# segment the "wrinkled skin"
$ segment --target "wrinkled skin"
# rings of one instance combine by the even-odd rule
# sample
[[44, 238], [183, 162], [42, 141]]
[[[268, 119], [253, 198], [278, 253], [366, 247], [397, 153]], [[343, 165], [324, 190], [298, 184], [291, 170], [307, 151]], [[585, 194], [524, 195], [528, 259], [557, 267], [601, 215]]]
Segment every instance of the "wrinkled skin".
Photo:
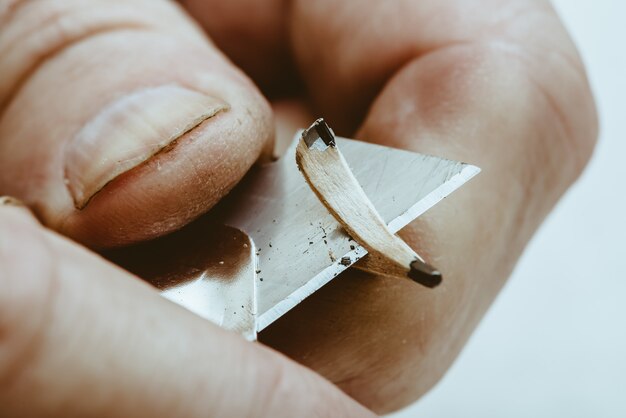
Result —
[[[259, 339], [271, 348], [249, 344], [162, 300], [152, 289], [70, 241], [42, 227], [23, 209], [0, 206], [0, 343], [0, 414], [32, 416], [127, 416], [141, 412], [156, 416], [237, 415], [264, 416], [360, 416], [368, 414], [357, 402], [378, 413], [397, 409], [417, 399], [443, 375], [504, 283], [535, 229], [586, 165], [598, 135], [595, 108], [581, 60], [549, 2], [531, 0], [471, 0], [327, 1], [187, 0], [178, 5], [164, 0], [40, 1], [0, 0], [0, 191], [24, 201], [45, 226], [92, 248], [117, 246], [156, 237], [180, 228], [215, 204], [273, 144], [275, 117], [279, 140], [322, 114], [339, 135], [469, 162], [483, 168], [478, 177], [402, 231], [401, 235], [444, 274], [444, 284], [432, 291], [409, 282], [351, 272], [332, 282], [263, 332]], [[104, 107], [126, 94], [161, 85], [178, 85], [228, 104], [224, 110], [179, 134], [175, 141], [100, 184], [81, 179], [92, 198], [79, 210], [66, 177], [69, 169], [78, 167], [78, 173], [97, 165], [98, 155], [83, 154], [79, 163], [67, 160], [68, 149]], [[107, 148], [117, 133], [90, 130]], [[132, 114], [107, 124], [116, 128], [132, 122]], [[104, 161], [103, 174], [114, 173], [116, 159]], [[166, 111], [158, 124], [177, 124]], [[146, 140], [152, 140], [150, 127], [141, 126]], [[119, 134], [123, 146], [132, 147], [132, 141]]]

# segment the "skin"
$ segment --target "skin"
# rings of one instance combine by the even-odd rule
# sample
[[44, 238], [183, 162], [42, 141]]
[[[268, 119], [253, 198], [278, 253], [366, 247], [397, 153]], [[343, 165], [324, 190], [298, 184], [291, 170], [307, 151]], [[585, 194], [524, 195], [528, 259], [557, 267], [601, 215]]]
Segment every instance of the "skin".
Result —
[[[102, 248], [144, 240], [179, 228], [214, 205], [271, 146], [276, 118], [278, 139], [294, 125], [306, 126], [314, 115], [323, 115], [340, 135], [474, 163], [483, 169], [481, 175], [401, 232], [404, 239], [444, 274], [444, 284], [432, 291], [407, 282], [355, 273], [344, 274], [271, 326], [259, 338], [272, 349], [242, 341], [159, 298], [152, 289], [86, 250], [37, 224], [24, 210], [0, 206], [0, 285], [9, 291], [0, 293], [0, 414], [36, 416], [126, 416], [145, 410], [152, 416], [242, 415], [271, 416], [358, 416], [368, 414], [352, 398], [378, 413], [399, 409], [425, 393], [445, 372], [506, 280], [529, 239], [556, 202], [581, 172], [592, 152], [598, 131], [594, 103], [579, 55], [548, 2], [536, 0], [341, 2], [326, 0], [281, 2], [188, 0], [179, 6], [163, 0], [91, 1], [88, 9], [99, 19], [91, 20], [82, 1], [4, 1], [0, 1], [0, 55], [6, 58], [9, 44], [14, 54], [0, 64], [0, 193], [23, 199], [45, 226], [91, 247]], [[117, 97], [142, 87], [169, 83], [188, 86], [229, 103], [229, 109], [182, 136], [170, 147], [110, 181], [82, 210], [76, 208], [63, 178], [64, 148], [98, 111]]]

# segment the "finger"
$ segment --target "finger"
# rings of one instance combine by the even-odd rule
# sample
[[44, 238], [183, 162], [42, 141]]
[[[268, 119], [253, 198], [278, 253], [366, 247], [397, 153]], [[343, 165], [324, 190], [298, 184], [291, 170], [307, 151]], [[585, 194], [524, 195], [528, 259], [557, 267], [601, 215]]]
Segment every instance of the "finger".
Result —
[[[315, 103], [340, 125], [352, 128], [360, 126], [371, 103], [393, 77], [397, 77], [399, 72], [420, 59], [457, 46], [502, 47], [501, 52], [515, 63], [521, 61], [528, 67], [532, 67], [533, 77], [538, 84], [545, 84], [559, 70], [564, 70], [559, 85], [553, 86], [555, 108], [568, 103], [568, 98], [577, 94], [566, 89], [571, 83], [585, 85], [582, 64], [571, 42], [554, 13], [548, 1], [517, 0], [513, 1], [491, 0], [487, 2], [458, 0], [436, 1], [420, 1], [404, 0], [390, 6], [384, 2], [371, 1], [366, 4], [356, 1], [349, 1], [338, 4], [329, 1], [315, 2], [300, 2], [293, 8], [291, 24], [294, 55]], [[579, 108], [581, 114], [589, 114], [589, 106]], [[456, 62], [455, 66], [462, 73], [461, 62]], [[585, 117], [579, 123], [584, 126], [589, 118]], [[545, 66], [544, 58], [549, 58], [551, 65]], [[581, 136], [587, 137], [589, 128]]]
[[168, 1], [67, 1], [5, 2], [0, 25], [0, 139], [0, 192], [18, 196], [32, 207], [46, 224], [76, 239], [93, 246], [114, 246], [154, 237], [180, 227], [208, 209], [232, 188], [258, 157], [273, 135], [269, 106], [249, 80], [224, 57], [174, 4]]
[[393, 3], [331, 2], [302, 2], [294, 11], [294, 46], [316, 102], [343, 126], [354, 127], [375, 96], [356, 137], [375, 142], [474, 163], [484, 170], [478, 177], [406, 229], [402, 236], [443, 273], [444, 284], [436, 290], [426, 290], [407, 282], [350, 274], [325, 287], [261, 335], [261, 339], [323, 374], [361, 402], [381, 412], [399, 408], [426, 392], [445, 372], [511, 272], [526, 243], [556, 201], [582, 170], [593, 148], [597, 129], [593, 102], [580, 60], [552, 9], [545, 2], [462, 2], [458, 1], [414, 2]]
[[24, 209], [0, 207], [0, 315], [0, 416], [74, 417], [117, 417], [140, 416], [169, 417], [222, 416], [277, 417], [310, 416], [371, 416], [368, 412], [323, 379], [272, 351], [219, 328], [162, 298], [146, 284], [64, 239], [38, 227]]
[[188, 11], [208, 32], [216, 44], [222, 50], [257, 83], [267, 97], [280, 98], [297, 94], [301, 87], [301, 81], [296, 69], [291, 48], [290, 21], [292, 6], [295, 2], [287, 3], [280, 0], [263, 1], [249, 0], [222, 1], [218, 0], [178, 0]]

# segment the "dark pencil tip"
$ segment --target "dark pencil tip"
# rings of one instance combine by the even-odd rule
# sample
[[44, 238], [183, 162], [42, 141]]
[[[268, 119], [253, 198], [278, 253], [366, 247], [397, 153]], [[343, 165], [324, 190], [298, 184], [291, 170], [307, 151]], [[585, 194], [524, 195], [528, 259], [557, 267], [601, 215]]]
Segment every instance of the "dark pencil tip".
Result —
[[415, 282], [420, 284], [426, 287], [431, 288], [437, 287], [442, 281], [442, 274], [436, 269], [432, 266], [428, 264], [416, 259], [410, 265], [410, 270], [408, 274], [408, 277]]
[[335, 146], [335, 137], [333, 132], [326, 122], [325, 122], [323, 118], [319, 118], [315, 123], [317, 131], [320, 137], [326, 145], [331, 146]]
[[320, 139], [325, 146], [326, 147], [335, 147], [335, 138], [334, 134], [332, 130], [324, 120], [323, 118], [318, 118], [310, 127], [303, 131], [302, 136], [308, 148], [310, 148]]

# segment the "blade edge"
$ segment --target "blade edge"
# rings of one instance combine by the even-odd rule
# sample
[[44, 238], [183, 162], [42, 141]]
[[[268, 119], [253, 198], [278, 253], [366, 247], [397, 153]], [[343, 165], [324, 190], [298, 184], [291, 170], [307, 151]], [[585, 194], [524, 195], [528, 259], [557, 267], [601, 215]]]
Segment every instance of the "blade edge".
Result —
[[[348, 252], [342, 256], [350, 256], [351, 262], [347, 265], [342, 264], [338, 261], [330, 265], [293, 292], [287, 297], [259, 316], [257, 320], [258, 332], [264, 329], [333, 279], [367, 254], [367, 250], [360, 245], [356, 245], [354, 250]], [[403, 213], [388, 223], [389, 228], [395, 233], [424, 213], [456, 190], [480, 172], [480, 168], [466, 163], [464, 167], [458, 174], [450, 177], [447, 181], [436, 188]]]

